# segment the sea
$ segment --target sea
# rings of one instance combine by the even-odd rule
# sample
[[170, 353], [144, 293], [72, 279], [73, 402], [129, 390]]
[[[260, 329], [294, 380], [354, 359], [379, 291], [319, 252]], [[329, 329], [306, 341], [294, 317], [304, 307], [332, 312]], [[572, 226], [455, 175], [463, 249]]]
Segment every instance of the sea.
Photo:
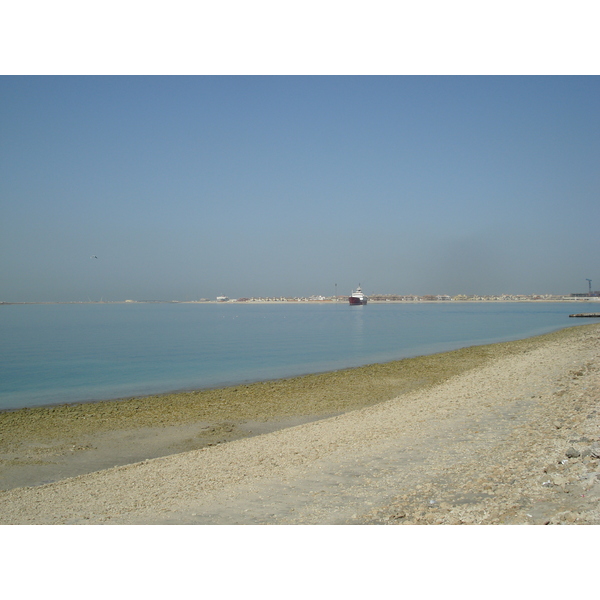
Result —
[[136, 303], [42, 304], [0, 304], [0, 410], [121, 398], [184, 390], [213, 388], [336, 370], [440, 352], [466, 347], [525, 338], [576, 325], [599, 321], [593, 318], [579, 319], [568, 318], [571, 313], [598, 312], [595, 303], [497, 302], [384, 303], [353, 307], [345, 303]]

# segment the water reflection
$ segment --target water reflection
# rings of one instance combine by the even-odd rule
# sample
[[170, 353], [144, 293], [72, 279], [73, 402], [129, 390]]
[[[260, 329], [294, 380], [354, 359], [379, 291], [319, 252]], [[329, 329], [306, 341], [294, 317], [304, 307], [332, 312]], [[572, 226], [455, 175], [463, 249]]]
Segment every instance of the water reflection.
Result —
[[364, 319], [364, 308], [363, 304], [358, 306], [352, 306], [350, 311], [354, 314], [351, 319], [352, 323], [352, 334], [351, 339], [353, 349], [359, 350], [363, 348], [365, 339], [364, 338], [364, 330], [365, 326]]

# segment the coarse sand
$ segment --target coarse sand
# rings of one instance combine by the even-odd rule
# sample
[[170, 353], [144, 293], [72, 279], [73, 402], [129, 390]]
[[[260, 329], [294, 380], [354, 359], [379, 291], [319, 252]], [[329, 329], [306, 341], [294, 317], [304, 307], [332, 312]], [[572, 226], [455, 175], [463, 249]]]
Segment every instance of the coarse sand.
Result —
[[600, 324], [571, 327], [539, 337], [321, 374], [227, 388], [103, 402], [17, 410], [0, 413], [0, 524], [330, 524], [596, 524], [600, 522]]

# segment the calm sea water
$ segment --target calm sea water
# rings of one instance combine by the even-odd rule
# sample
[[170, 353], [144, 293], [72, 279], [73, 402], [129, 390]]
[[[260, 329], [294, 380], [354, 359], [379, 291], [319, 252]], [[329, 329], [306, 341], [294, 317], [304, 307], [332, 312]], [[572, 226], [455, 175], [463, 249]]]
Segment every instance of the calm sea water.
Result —
[[355, 307], [341, 304], [102, 304], [0, 305], [0, 409], [125, 397], [186, 389], [205, 388], [319, 372], [450, 350], [473, 345], [524, 338], [591, 321], [569, 320], [569, 313], [595, 311], [595, 306], [566, 303], [523, 303], [373, 304]]

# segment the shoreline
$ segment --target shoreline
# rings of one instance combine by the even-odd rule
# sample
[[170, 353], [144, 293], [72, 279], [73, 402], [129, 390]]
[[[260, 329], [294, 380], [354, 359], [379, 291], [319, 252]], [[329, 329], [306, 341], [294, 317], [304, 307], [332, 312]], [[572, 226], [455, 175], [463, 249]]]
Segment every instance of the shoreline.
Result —
[[[469, 522], [462, 499], [448, 512], [437, 499], [451, 507], [451, 494], [442, 491], [450, 485], [468, 487], [472, 504], [498, 501], [500, 489], [507, 498], [532, 486], [531, 494], [555, 494], [544, 515], [540, 504], [526, 510], [546, 520], [558, 501], [573, 508], [595, 499], [595, 470], [583, 482], [583, 467], [600, 470], [585, 448], [600, 441], [598, 361], [598, 324], [573, 326], [541, 336], [324, 374], [195, 393], [96, 404], [97, 413], [85, 413], [91, 404], [50, 409], [26, 409], [1, 415], [3, 481], [18, 480], [17, 473], [49, 477], [54, 483], [0, 492], [1, 522], [20, 523], [160, 523], [389, 523], [450, 522]], [[504, 515], [490, 519], [481, 512], [474, 522], [530, 522], [517, 510], [520, 501]], [[308, 506], [304, 497], [315, 485], [327, 488], [327, 505]], [[255, 489], [279, 507], [270, 518], [252, 498]], [[423, 498], [423, 489], [435, 497], [423, 521], [415, 507]], [[296, 481], [302, 492], [287, 493], [284, 507], [278, 491], [283, 481]], [[596, 522], [597, 514], [581, 508], [574, 522]], [[127, 455], [127, 448], [135, 450], [137, 459], [118, 464], [110, 461]], [[549, 473], [533, 473], [531, 463], [538, 460]], [[581, 458], [563, 459], [570, 443]], [[580, 494], [568, 495], [580, 481], [589, 486]], [[498, 483], [503, 478], [521, 482], [519, 489]], [[110, 468], [94, 462], [104, 452]], [[576, 478], [566, 476], [569, 467], [580, 469]], [[201, 501], [203, 509], [184, 507]], [[310, 483], [301, 483], [308, 468]], [[535, 443], [546, 453], [537, 457]], [[486, 475], [484, 458], [492, 464]], [[146, 484], [154, 490], [148, 500]], [[252, 515], [241, 516], [253, 505]], [[364, 479], [363, 488], [352, 487]]]
[[457, 375], [482, 366], [504, 355], [524, 353], [544, 341], [571, 337], [575, 331], [593, 328], [594, 324], [573, 326], [531, 338], [490, 344], [328, 372], [223, 387], [117, 399], [14, 409], [0, 412], [0, 491], [26, 485], [38, 485], [105, 468], [220, 444], [375, 405], [417, 390], [429, 388]]
[[580, 325], [525, 339], [463, 348], [450, 351], [320, 373], [214, 388], [94, 401], [9, 409], [0, 412], [0, 490], [44, 484], [102, 469], [186, 451], [204, 448], [262, 434], [359, 409], [392, 399], [408, 392], [433, 386], [448, 378], [478, 367], [504, 352], [523, 352], [540, 337], [561, 335], [561, 332], [586, 326]]
[[[509, 337], [502, 341], [490, 341], [480, 344], [476, 344], [424, 355], [418, 355], [376, 363], [368, 363], [364, 365], [355, 367], [344, 367], [334, 370], [303, 372], [265, 380], [261, 379], [248, 379], [241, 381], [224, 382], [210, 387], [202, 387], [178, 388], [147, 393], [136, 393], [115, 397], [93, 398], [36, 404], [30, 406], [0, 407], [0, 425], [3, 414], [25, 410], [50, 410], [62, 407], [91, 405], [116, 402], [120, 403], [137, 400], [146, 400], [150, 398], [181, 396], [182, 395], [215, 392], [232, 388], [245, 388], [266, 383], [289, 381], [310, 377], [326, 376], [335, 373], [340, 373], [357, 369], [362, 369], [409, 360], [464, 350], [479, 347], [485, 347], [508, 343], [523, 341], [582, 326], [582, 324], [560, 325], [555, 329], [546, 333], [537, 334], [528, 338], [515, 338]], [[570, 317], [584, 317], [588, 315], [584, 313], [568, 315]], [[600, 313], [592, 313], [592, 319], [600, 319]]]

